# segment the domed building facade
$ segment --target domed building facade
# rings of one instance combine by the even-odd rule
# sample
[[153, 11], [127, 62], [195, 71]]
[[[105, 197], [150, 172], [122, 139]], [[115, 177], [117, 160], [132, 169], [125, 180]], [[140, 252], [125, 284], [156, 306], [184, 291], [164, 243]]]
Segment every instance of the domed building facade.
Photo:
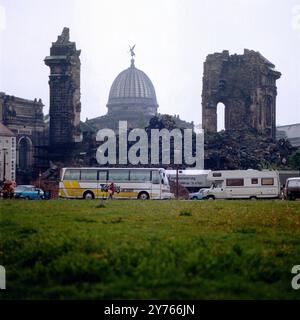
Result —
[[107, 106], [108, 110], [106, 115], [88, 120], [87, 123], [96, 129], [109, 128], [114, 130], [118, 130], [119, 121], [127, 121], [128, 128], [145, 128], [149, 122], [151, 118], [157, 115], [158, 104], [154, 87], [149, 77], [142, 71], [135, 67], [134, 59], [132, 59], [130, 67], [119, 74], [113, 82], [109, 94]]

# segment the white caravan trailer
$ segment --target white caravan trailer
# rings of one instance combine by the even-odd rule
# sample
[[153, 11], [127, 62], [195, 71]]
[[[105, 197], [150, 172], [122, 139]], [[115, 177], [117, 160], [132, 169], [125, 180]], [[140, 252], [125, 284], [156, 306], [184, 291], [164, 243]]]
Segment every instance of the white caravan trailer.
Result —
[[279, 176], [277, 171], [259, 171], [251, 169], [246, 170], [235, 170], [213, 171], [209, 172], [207, 177], [212, 183], [211, 187], [203, 191], [204, 198], [209, 199], [233, 199], [242, 198], [246, 199], [271, 198], [277, 198], [280, 194], [280, 183]]

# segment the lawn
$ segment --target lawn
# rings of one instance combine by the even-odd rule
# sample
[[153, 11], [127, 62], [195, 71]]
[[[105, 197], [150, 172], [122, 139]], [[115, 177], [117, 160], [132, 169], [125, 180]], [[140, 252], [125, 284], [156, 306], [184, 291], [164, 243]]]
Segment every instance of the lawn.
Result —
[[277, 200], [247, 201], [143, 201], [133, 200], [129, 201], [115, 200], [105, 202], [105, 207], [99, 207], [99, 201], [67, 200], [36, 201], [10, 200], [0, 200], [0, 264], [6, 267], [6, 290], [0, 290], [1, 299], [167, 299], [300, 299], [300, 290], [293, 290], [291, 286], [293, 265], [300, 264], [300, 201], [293, 202]]

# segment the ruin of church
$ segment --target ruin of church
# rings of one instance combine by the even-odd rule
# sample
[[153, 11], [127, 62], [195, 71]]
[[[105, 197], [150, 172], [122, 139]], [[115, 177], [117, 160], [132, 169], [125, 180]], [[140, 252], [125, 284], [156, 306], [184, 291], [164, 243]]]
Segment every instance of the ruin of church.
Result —
[[[95, 136], [98, 130], [104, 128], [117, 129], [119, 121], [128, 120], [128, 128], [145, 128], [153, 116], [161, 117], [158, 111], [158, 103], [154, 86], [147, 74], [136, 67], [135, 62], [133, 48], [131, 48], [131, 62], [128, 68], [119, 73], [113, 82], [108, 96], [107, 113], [93, 119], [88, 119], [84, 122], [80, 121], [81, 104], [80, 99], [80, 50], [76, 50], [76, 43], [70, 41], [69, 28], [64, 28], [62, 33], [52, 45], [49, 56], [45, 58], [44, 62], [50, 69], [49, 84], [50, 96], [49, 115], [44, 116], [43, 111], [44, 105], [40, 99], [29, 100], [0, 93], [0, 122], [10, 130], [16, 138], [16, 153], [17, 183], [28, 183], [37, 177], [40, 172], [44, 172], [49, 166], [49, 160], [65, 165], [97, 165], [94, 161], [96, 149]], [[281, 73], [275, 70], [275, 66], [258, 52], [245, 50], [243, 55], [229, 55], [228, 51], [208, 55], [204, 65], [202, 100], [202, 125], [206, 132], [217, 132], [217, 106], [220, 101], [225, 105], [225, 127], [227, 131], [238, 129], [252, 129], [271, 138], [275, 138], [276, 124], [276, 80], [280, 78]], [[194, 128], [193, 122], [187, 122], [176, 116], [169, 116], [178, 128]]]
[[225, 106], [225, 130], [248, 129], [254, 129], [258, 132], [275, 139], [276, 135], [276, 97], [277, 93], [276, 80], [280, 78], [281, 73], [275, 70], [275, 66], [258, 52], [245, 49], [242, 55], [235, 54], [231, 55], [226, 50], [221, 53], [216, 53], [208, 55], [204, 64], [202, 99], [202, 123], [203, 129], [207, 132], [217, 132], [217, 104], [222, 102]]
[[69, 37], [69, 29], [65, 27], [62, 33], [53, 44], [50, 50], [50, 56], [45, 57], [45, 64], [50, 67], [49, 85], [50, 89], [50, 101], [49, 114], [50, 118], [49, 131], [49, 144], [51, 151], [61, 147], [65, 148], [77, 142], [81, 142], [80, 119], [81, 104], [80, 99], [80, 55], [81, 51], [76, 49], [76, 42], [70, 42]]

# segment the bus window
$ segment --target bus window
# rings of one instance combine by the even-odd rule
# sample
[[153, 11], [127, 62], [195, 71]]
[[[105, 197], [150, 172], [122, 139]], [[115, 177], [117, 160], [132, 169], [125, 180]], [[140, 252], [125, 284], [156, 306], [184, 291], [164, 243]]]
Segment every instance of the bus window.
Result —
[[152, 183], [155, 184], [160, 184], [160, 179], [161, 179], [160, 175], [158, 171], [152, 171]]
[[109, 179], [107, 180], [114, 182], [129, 181], [129, 170], [112, 170], [110, 171], [109, 172]]
[[89, 180], [96, 181], [97, 181], [97, 170], [81, 170], [81, 173], [80, 180], [87, 181], [91, 181]]
[[130, 181], [141, 182], [149, 182], [151, 180], [150, 177], [150, 170], [132, 170], [134, 171], [130, 171]]
[[66, 170], [66, 171], [63, 179], [66, 180], [79, 180], [80, 176], [80, 170], [78, 169], [70, 169]]
[[165, 185], [168, 185], [169, 184], [167, 176], [165, 172], [164, 171], [160, 171], [161, 183]]
[[107, 171], [98, 171], [98, 180], [101, 181], [105, 181], [106, 183], [107, 179]]

